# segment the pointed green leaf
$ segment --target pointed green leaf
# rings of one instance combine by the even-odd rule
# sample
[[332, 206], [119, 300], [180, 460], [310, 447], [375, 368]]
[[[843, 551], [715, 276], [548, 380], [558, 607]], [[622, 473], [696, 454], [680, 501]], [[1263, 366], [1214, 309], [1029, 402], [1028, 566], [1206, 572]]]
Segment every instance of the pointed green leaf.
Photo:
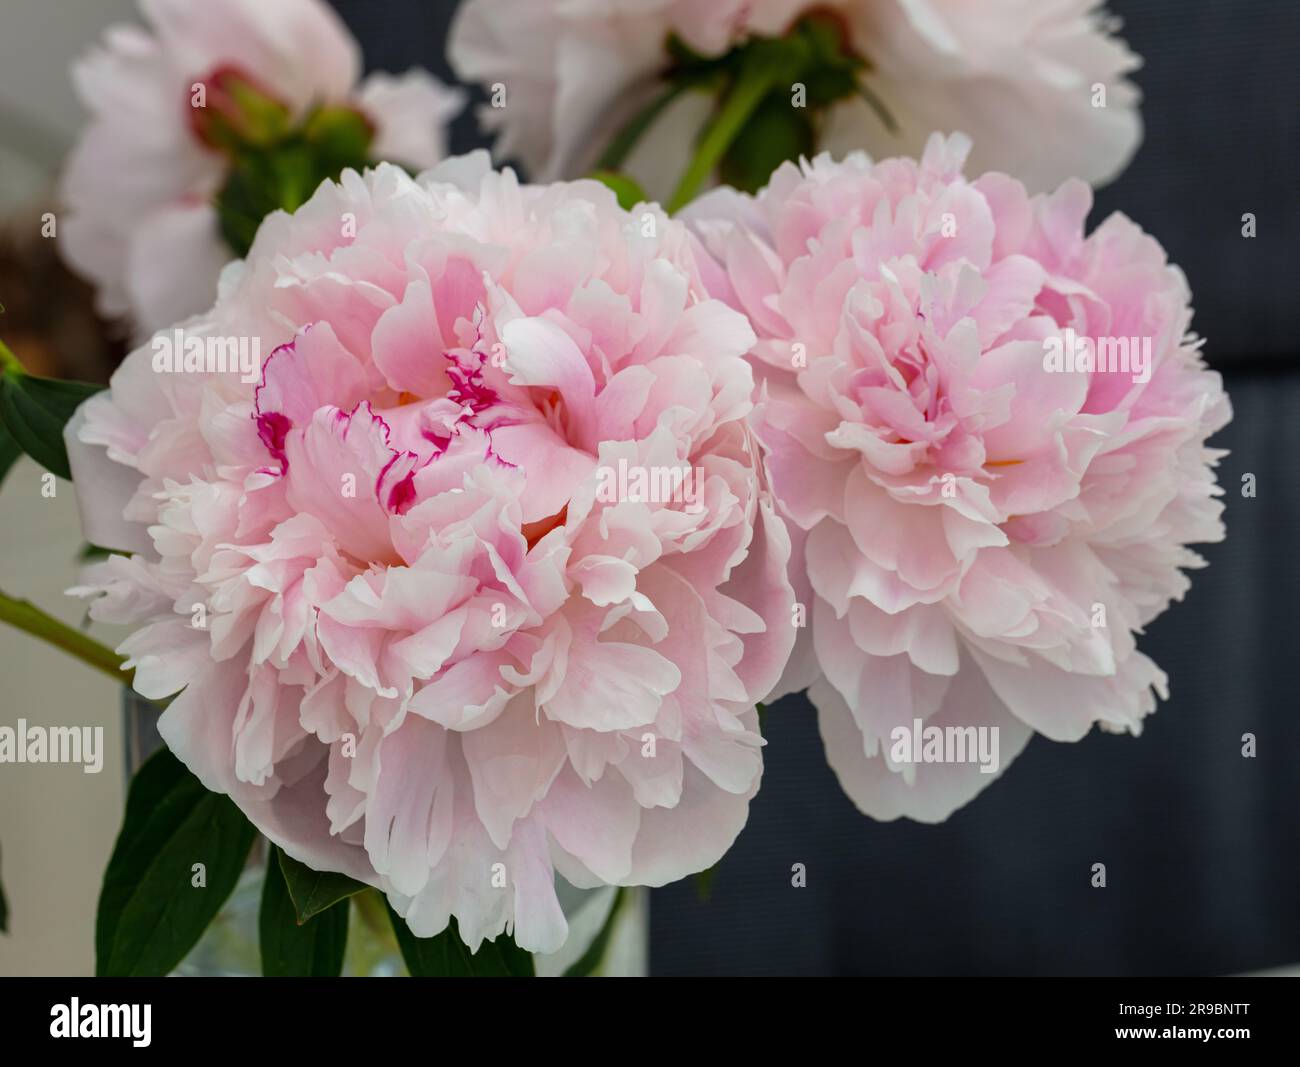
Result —
[[[42, 378], [26, 374], [10, 354], [0, 375], [0, 424], [18, 447], [49, 471], [65, 479], [71, 478], [63, 436], [64, 426], [81, 403], [104, 387], [95, 384]], [[0, 442], [0, 456], [4, 445]]]
[[22, 449], [7, 430], [2, 420], [0, 420], [0, 483], [2, 483], [9, 470], [22, 454]]
[[263, 975], [271, 977], [336, 977], [341, 974], [346, 946], [350, 903], [345, 899], [339, 899], [306, 921], [299, 920], [282, 865], [287, 858], [278, 848], [273, 848], [268, 859], [259, 916], [259, 933]]
[[297, 923], [301, 924], [340, 901], [366, 889], [366, 885], [345, 875], [331, 872], [317, 872], [277, 849], [282, 876], [293, 904]]
[[[111, 858], [100, 895], [96, 928], [96, 975], [103, 976], [167, 975], [188, 954], [233, 890], [257, 832], [229, 798], [209, 791], [165, 748], [146, 761], [131, 783], [124, 822]], [[203, 864], [204, 886], [195, 886], [195, 864]]]

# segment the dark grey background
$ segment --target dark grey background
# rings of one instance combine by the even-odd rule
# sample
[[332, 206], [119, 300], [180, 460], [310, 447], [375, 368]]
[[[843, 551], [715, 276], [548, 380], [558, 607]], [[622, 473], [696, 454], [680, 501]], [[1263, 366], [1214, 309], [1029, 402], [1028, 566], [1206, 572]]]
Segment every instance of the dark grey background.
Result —
[[[1136, 79], [1145, 92], [1146, 140], [1125, 176], [1098, 195], [1095, 219], [1121, 209], [1158, 238], [1189, 277], [1209, 361], [1224, 372], [1237, 417], [1213, 443], [1232, 450], [1219, 472], [1226, 489], [1228, 541], [1204, 550], [1212, 566], [1196, 575], [1191, 593], [1153, 626], [1142, 646], [1171, 676], [1172, 696], [1137, 739], [1096, 733], [1077, 745], [1058, 745], [1040, 738], [984, 794], [941, 826], [873, 822], [856, 813], [827, 768], [811, 707], [800, 697], [781, 701], [766, 716], [766, 772], [748, 825], [717, 871], [707, 901], [689, 880], [653, 894], [651, 967], [660, 974], [1193, 974], [1234, 972], [1300, 962], [1300, 721], [1296, 685], [1300, 501], [1300, 312], [1297, 103], [1300, 99], [1300, 7], [1292, 0], [1126, 0], [1109, 6], [1125, 20], [1124, 35], [1146, 62]], [[370, 67], [398, 71], [420, 63], [450, 80], [443, 49], [454, 2], [334, 0], [363, 45]], [[457, 152], [484, 143], [467, 115], [453, 132]], [[1090, 888], [1090, 867], [1106, 863], [1108, 888]], [[1258, 736], [1258, 757], [1241, 757], [1241, 734]], [[791, 887], [791, 864], [806, 864], [807, 888]], [[1240, 236], [1244, 212], [1256, 214], [1258, 236]], [[1245, 472], [1257, 476], [1257, 498], [1240, 496]]]

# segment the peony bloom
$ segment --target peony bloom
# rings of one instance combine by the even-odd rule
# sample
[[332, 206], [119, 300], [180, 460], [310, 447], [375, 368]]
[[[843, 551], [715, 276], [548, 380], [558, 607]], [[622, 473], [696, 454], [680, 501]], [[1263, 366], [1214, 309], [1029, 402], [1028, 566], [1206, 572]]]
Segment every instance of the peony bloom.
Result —
[[[1223, 537], [1213, 469], [1221, 453], [1204, 445], [1231, 417], [1219, 376], [1205, 369], [1188, 329], [1191, 316], [1186, 281], [1155, 240], [1118, 214], [1085, 237], [1091, 193], [1081, 181], [1031, 199], [1018, 181], [994, 172], [969, 182], [961, 175], [968, 142], [934, 136], [920, 163], [899, 159], [872, 165], [864, 155], [783, 166], [757, 199], [720, 189], [701, 199], [689, 213], [720, 265], [710, 290], [748, 313], [761, 339], [751, 354], [761, 377], [756, 429], [765, 447], [771, 484], [793, 527], [799, 599], [809, 604], [810, 636], [796, 652], [785, 688], [810, 687], [830, 761], [851, 798], [870, 816], [940, 821], [989, 783], [1037, 731], [1058, 742], [1078, 740], [1094, 726], [1137, 734], [1167, 679], [1136, 647], [1135, 635], [1190, 586], [1183, 570], [1204, 564], [1186, 545]], [[999, 745], [991, 760], [958, 762], [955, 749], [918, 750], [917, 740], [955, 743], [949, 728], [997, 728], [997, 733], [959, 735], [969, 752], [977, 735]]]
[[[135, 552], [97, 565], [79, 593], [98, 595], [91, 614], [139, 627], [122, 646], [145, 697], [177, 693], [159, 724], [168, 746], [212, 789], [229, 794], [268, 837], [314, 869], [341, 871], [381, 888], [419, 936], [435, 935], [454, 916], [469, 946], [510, 930], [526, 949], [553, 952], [567, 931], [553, 885], [556, 871], [573, 885], [666, 883], [714, 864], [742, 828], [762, 770], [755, 706], [778, 681], [794, 642], [788, 535], [765, 492], [750, 430], [753, 333], [744, 316], [705, 295], [688, 230], [649, 206], [630, 216], [598, 182], [522, 187], [480, 151], [413, 179], [389, 164], [324, 185], [297, 213], [269, 216], [246, 259], [225, 269], [216, 306], [183, 331], [194, 370], [166, 373], [173, 330], [131, 354], [106, 391], [82, 405], [66, 433], [86, 532], [94, 542]], [[268, 353], [256, 381], [198, 362], [234, 351], [236, 339]]]
[[[457, 14], [448, 55], [462, 79], [506, 87], [504, 107], [484, 107], [484, 123], [501, 134], [496, 148], [503, 158], [517, 157], [544, 179], [585, 173], [614, 136], [681, 71], [666, 46], [671, 36], [704, 60], [719, 57], [747, 39], [780, 37], [809, 14], [831, 18], [845, 50], [866, 64], [816, 123], [817, 146], [839, 154], [861, 148], [879, 155], [918, 155], [932, 129], [960, 128], [975, 139], [974, 166], [1015, 172], [1033, 191], [1046, 190], [1072, 175], [1103, 184], [1123, 169], [1142, 138], [1137, 89], [1126, 77], [1139, 65], [1095, 0], [1002, 0], [993, 4], [953, 0], [593, 0], [468, 0]], [[665, 198], [684, 168], [689, 146], [714, 105], [708, 94], [686, 93], [664, 112], [644, 136], [626, 166], [654, 196]], [[785, 84], [777, 92], [786, 105], [794, 98]], [[821, 62], [808, 73], [810, 82], [826, 72]]]
[[[216, 125], [224, 121], [246, 137], [253, 132], [242, 109], [255, 102], [260, 122], [282, 119], [286, 131], [321, 107], [347, 108], [363, 119], [369, 159], [388, 159], [417, 168], [429, 167], [445, 156], [445, 124], [463, 105], [462, 95], [416, 69], [400, 77], [377, 73], [359, 85], [360, 52], [333, 10], [321, 0], [140, 0], [152, 32], [127, 24], [108, 29], [104, 42], [73, 67], [76, 90], [93, 118], [71, 156], [63, 181], [62, 249], [71, 265], [96, 283], [101, 313], [131, 319], [140, 336], [210, 307], [221, 267], [235, 255], [223, 237], [215, 204], [232, 174], [231, 144], [217, 137]], [[302, 188], [305, 197], [323, 175], [313, 174]]]

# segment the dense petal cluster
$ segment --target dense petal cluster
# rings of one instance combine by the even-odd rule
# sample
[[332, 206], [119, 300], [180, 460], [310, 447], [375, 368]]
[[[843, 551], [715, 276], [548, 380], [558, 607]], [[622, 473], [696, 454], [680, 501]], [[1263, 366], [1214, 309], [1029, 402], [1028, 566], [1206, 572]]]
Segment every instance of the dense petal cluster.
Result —
[[[719, 265], [710, 290], [747, 312], [760, 338], [753, 351], [763, 396], [755, 416], [774, 490], [793, 526], [799, 586], [812, 605], [808, 656], [796, 651], [788, 684], [811, 686], [830, 760], [849, 794], [868, 815], [939, 820], [975, 795], [1036, 731], [1058, 741], [1077, 740], [1094, 726], [1137, 733], [1166, 677], [1136, 646], [1135, 635], [1189, 587], [1183, 570], [1203, 563], [1186, 545], [1223, 536], [1213, 468], [1220, 453], [1204, 444], [1231, 416], [1218, 374], [1206, 370], [1188, 330], [1191, 317], [1186, 281], [1153, 239], [1120, 214], [1084, 236], [1091, 192], [1077, 180], [1032, 199], [1020, 183], [999, 173], [964, 179], [965, 138], [934, 135], [920, 163], [899, 158], [874, 165], [863, 155], [783, 165], [756, 199], [716, 189], [688, 213]], [[917, 719], [928, 728], [998, 728], [1000, 761], [953, 761], [949, 750], [917, 753]]]
[[246, 259], [225, 269], [216, 308], [186, 324], [184, 349], [218, 355], [251, 340], [267, 354], [256, 382], [194, 359], [167, 373], [168, 330], [129, 356], [107, 391], [84, 404], [67, 433], [84, 523], [92, 541], [133, 552], [96, 565], [83, 587], [96, 617], [137, 626], [124, 645], [140, 692], [155, 699], [177, 692], [159, 725], [167, 744], [210, 788], [229, 794], [269, 838], [312, 868], [342, 871], [380, 887], [418, 935], [434, 935], [454, 917], [471, 947], [508, 930], [528, 950], [553, 951], [566, 936], [554, 874], [576, 885], [665, 883], [714, 864], [743, 826], [763, 765], [754, 706], [777, 683], [794, 641], [788, 535], [766, 492], [750, 428], [753, 332], [743, 315], [705, 294], [690, 232], [651, 206], [629, 215], [599, 183], [523, 187], [480, 153], [446, 162], [416, 181], [389, 164], [324, 185], [297, 213], [269, 216]]
[[[848, 96], [832, 107], [822, 130], [820, 147], [838, 154], [861, 148], [878, 155], [918, 154], [933, 129], [960, 129], [975, 139], [975, 167], [1013, 172], [1033, 191], [1047, 190], [1071, 175], [1100, 184], [1117, 175], [1142, 139], [1137, 89], [1127, 77], [1139, 64], [1094, 0], [1006, 0], [992, 5], [962, 0], [605, 0], [469, 0], [459, 11], [448, 53], [462, 79], [504, 87], [504, 98], [483, 109], [484, 121], [498, 132], [501, 157], [522, 159], [540, 178], [564, 177], [586, 171], [622, 126], [659, 93], [672, 62], [665, 45], [672, 34], [701, 56], [719, 56], [749, 37], [779, 37], [808, 13], [830, 16], [842, 23], [846, 46], [867, 62], [862, 83], [872, 97]], [[651, 194], [665, 199], [684, 167], [684, 154], [713, 105], [707, 95], [687, 92], [650, 129], [627, 166]]]
[[319, 105], [346, 105], [357, 109], [373, 126], [372, 156], [424, 169], [445, 157], [445, 125], [463, 105], [463, 96], [418, 69], [397, 77], [379, 72], [360, 82], [362, 56], [355, 42], [325, 0], [139, 0], [150, 29], [129, 25], [111, 26], [101, 44], [73, 66], [74, 85], [92, 118], [68, 161], [61, 192], [67, 216], [60, 218], [60, 244], [70, 263], [96, 284], [99, 309], [107, 316], [128, 318], [142, 335], [210, 307], [221, 268], [233, 256], [221, 237], [213, 201], [229, 173], [229, 160], [196, 134], [196, 86], [233, 74], [245, 77], [296, 117]]

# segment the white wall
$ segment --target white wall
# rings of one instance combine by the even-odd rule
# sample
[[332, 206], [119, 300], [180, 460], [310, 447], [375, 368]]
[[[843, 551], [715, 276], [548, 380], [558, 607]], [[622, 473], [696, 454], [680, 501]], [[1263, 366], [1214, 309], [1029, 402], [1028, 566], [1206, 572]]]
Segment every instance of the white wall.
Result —
[[70, 61], [100, 37], [104, 27], [115, 22], [139, 20], [132, 0], [0, 0], [0, 213], [48, 192], [60, 159], [80, 128], [84, 113], [74, 95], [67, 74]]
[[[72, 975], [93, 973], [93, 933], [98, 888], [120, 824], [124, 801], [124, 760], [122, 744], [120, 688], [110, 679], [60, 651], [5, 624], [0, 624], [0, 726], [15, 727], [20, 718], [36, 726], [104, 726], [103, 770], [88, 774], [80, 766], [0, 763], [0, 875], [9, 904], [9, 935], [0, 935], [0, 975]], [[0, 489], [0, 586], [8, 595], [28, 599], [68, 624], [80, 624], [85, 604], [62, 594], [74, 582], [81, 539], [71, 484], [56, 481], [53, 499], [42, 496], [41, 469], [25, 457], [16, 464]]]
[[[40, 725], [104, 725], [107, 750], [103, 772], [93, 776], [74, 766], [0, 765], [0, 876], [10, 905], [9, 935], [0, 935], [0, 975], [92, 974], [94, 918], [98, 887], [120, 823], [124, 799], [119, 692], [112, 681], [49, 647], [0, 623], [0, 725], [14, 726], [19, 717]], [[99, 36], [107, 23], [135, 18], [131, 0], [0, 0], [0, 214], [50, 190], [60, 158], [83, 122], [67, 76], [69, 61]], [[41, 497], [40, 469], [23, 458], [0, 488], [0, 590], [27, 598], [71, 624], [80, 621], [84, 606], [61, 593], [75, 578], [75, 560], [81, 541], [71, 486], [59, 482], [54, 500]]]

